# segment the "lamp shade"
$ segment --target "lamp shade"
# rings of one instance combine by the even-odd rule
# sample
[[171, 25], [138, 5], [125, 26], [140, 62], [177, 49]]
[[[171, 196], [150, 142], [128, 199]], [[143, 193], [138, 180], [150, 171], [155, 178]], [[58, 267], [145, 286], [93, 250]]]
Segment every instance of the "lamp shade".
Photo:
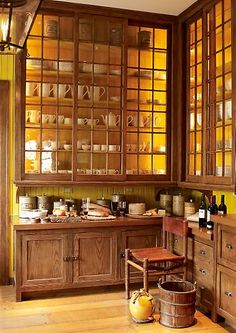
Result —
[[34, 20], [34, 18], [40, 5], [43, 0], [0, 0], [0, 52], [16, 53], [19, 50], [24, 48], [24, 45]]

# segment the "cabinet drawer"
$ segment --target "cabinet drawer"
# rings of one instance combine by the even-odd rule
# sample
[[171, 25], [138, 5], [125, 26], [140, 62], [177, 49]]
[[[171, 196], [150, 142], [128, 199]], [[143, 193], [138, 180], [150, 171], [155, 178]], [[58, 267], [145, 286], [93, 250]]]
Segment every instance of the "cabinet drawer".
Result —
[[212, 267], [213, 261], [213, 248], [203, 243], [196, 241], [194, 243], [194, 260], [197, 265], [204, 266], [205, 268], [209, 268]]
[[218, 264], [217, 279], [217, 307], [219, 311], [219, 314], [224, 315], [224, 316], [228, 314], [228, 317], [230, 320], [231, 316], [236, 317], [236, 282], [235, 284], [236, 276], [236, 272], [232, 270], [219, 265]]
[[231, 228], [229, 228], [225, 226], [220, 226], [219, 231], [219, 244], [218, 249], [219, 253], [218, 258], [219, 256], [219, 262], [223, 263], [227, 263], [227, 266], [230, 265], [230, 267], [236, 269], [236, 231]]
[[194, 279], [198, 284], [201, 287], [206, 287], [210, 289], [212, 289], [213, 285], [213, 270], [212, 268], [199, 265], [194, 265], [193, 273]]

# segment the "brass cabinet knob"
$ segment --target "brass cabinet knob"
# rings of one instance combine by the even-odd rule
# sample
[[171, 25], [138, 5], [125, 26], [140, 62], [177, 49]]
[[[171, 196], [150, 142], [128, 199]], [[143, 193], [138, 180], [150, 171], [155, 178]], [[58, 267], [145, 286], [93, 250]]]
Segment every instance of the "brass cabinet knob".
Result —
[[63, 261], [67, 261], [66, 262], [70, 261], [70, 256], [64, 256], [63, 259]]
[[226, 244], [226, 248], [230, 250], [234, 248], [233, 247], [232, 244], [228, 244], [230, 243]]
[[225, 291], [225, 295], [228, 297], [232, 297], [233, 295], [232, 296], [232, 292], [228, 291]]

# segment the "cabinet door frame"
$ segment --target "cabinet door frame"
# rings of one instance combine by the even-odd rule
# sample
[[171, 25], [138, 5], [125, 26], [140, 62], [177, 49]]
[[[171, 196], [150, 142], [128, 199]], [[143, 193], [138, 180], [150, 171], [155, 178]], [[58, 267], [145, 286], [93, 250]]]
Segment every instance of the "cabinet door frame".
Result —
[[[104, 283], [116, 280], [117, 274], [117, 236], [116, 232], [110, 231], [103, 231], [101, 232], [97, 231], [92, 232], [88, 232], [74, 233], [71, 236], [73, 237], [72, 242], [73, 249], [72, 251], [73, 255], [76, 259], [73, 261], [72, 274], [72, 283], [80, 285], [84, 284], [88, 285], [90, 282], [92, 287], [92, 285], [98, 283], [102, 280]], [[81, 252], [80, 243], [81, 240], [93, 240], [93, 244], [97, 244], [96, 253], [101, 262], [96, 262], [100, 265], [104, 264], [103, 263], [103, 257], [99, 258], [99, 254], [105, 254], [104, 250], [102, 247], [107, 245], [100, 240], [107, 238], [109, 239], [109, 262], [108, 273], [100, 274], [93, 274], [81, 275], [80, 270], [81, 262], [86, 265], [85, 258], [81, 256]], [[88, 264], [92, 264], [90, 259], [88, 256]], [[88, 250], [87, 250], [89, 255], [89, 248]], [[82, 254], [85, 255], [85, 253]], [[99, 266], [98, 269], [99, 272]]]
[[[36, 235], [32, 234], [21, 235], [21, 249], [16, 248], [16, 251], [20, 250], [21, 260], [22, 264], [20, 265], [21, 269], [21, 272], [17, 271], [20, 276], [16, 276], [17, 285], [19, 285], [18, 278], [21, 278], [20, 288], [27, 288], [31, 286], [40, 285], [40, 290], [43, 285], [46, 289], [49, 286], [53, 286], [58, 287], [62, 286], [69, 282], [70, 271], [69, 262], [65, 261], [65, 257], [69, 255], [68, 242], [68, 233], [56, 233], [50, 234], [40, 233]], [[47, 241], [53, 241], [57, 240], [62, 242], [62, 250], [61, 257], [57, 258], [61, 261], [61, 267], [60, 267], [62, 275], [60, 277], [54, 278], [33, 279], [31, 280], [27, 278], [29, 266], [28, 265], [29, 252], [28, 243], [31, 241]], [[19, 254], [16, 252], [17, 262], [19, 262]], [[55, 265], [54, 261], [50, 265]], [[33, 264], [37, 265], [37, 261]]]

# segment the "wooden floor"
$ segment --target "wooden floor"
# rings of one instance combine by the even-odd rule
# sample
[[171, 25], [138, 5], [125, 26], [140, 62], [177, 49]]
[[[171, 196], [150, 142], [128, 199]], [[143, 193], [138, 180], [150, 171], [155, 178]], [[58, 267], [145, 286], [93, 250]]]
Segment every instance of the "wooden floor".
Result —
[[[124, 291], [115, 291], [99, 290], [89, 294], [84, 292], [80, 295], [72, 296], [63, 296], [50, 298], [29, 300], [18, 303], [15, 302], [15, 292], [14, 287], [10, 286], [0, 287], [0, 333], [77, 333], [81, 332], [86, 333], [146, 333], [186, 333], [222, 333], [231, 331], [211, 322], [211, 320], [199, 312], [196, 312], [196, 325], [185, 329], [176, 329], [166, 328], [158, 323], [159, 314], [155, 314], [156, 322], [145, 324], [140, 324], [134, 323], [130, 317], [128, 309], [128, 303], [124, 298]], [[155, 295], [155, 289], [151, 292]]]

